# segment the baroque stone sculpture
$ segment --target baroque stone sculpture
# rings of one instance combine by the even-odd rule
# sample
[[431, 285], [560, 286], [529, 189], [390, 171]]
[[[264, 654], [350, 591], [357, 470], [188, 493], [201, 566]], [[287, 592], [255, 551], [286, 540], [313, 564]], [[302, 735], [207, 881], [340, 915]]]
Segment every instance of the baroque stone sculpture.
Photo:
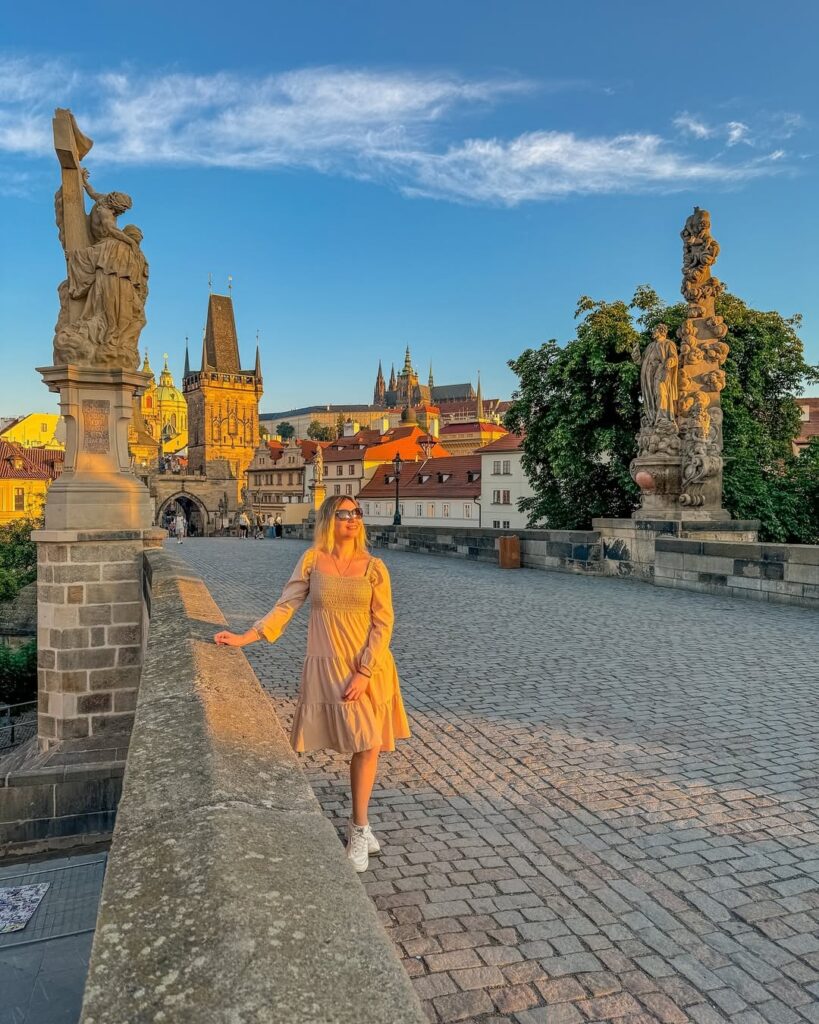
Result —
[[[60, 307], [54, 338], [54, 364], [132, 370], [139, 368], [138, 339], [145, 322], [145, 305], [148, 289], [148, 265], [141, 248], [142, 232], [132, 223], [119, 229], [116, 219], [130, 209], [132, 202], [129, 196], [122, 192], [98, 193], [90, 186], [88, 169], [80, 166], [94, 142], [79, 130], [70, 110], [57, 109], [54, 119], [55, 147], [62, 169], [62, 183], [55, 196], [55, 213], [60, 241], [65, 253], [68, 277], [58, 287]], [[90, 214], [85, 214], [84, 191], [93, 202]]]
[[692, 515], [707, 518], [728, 518], [722, 507], [722, 412], [719, 395], [726, 383], [722, 367], [728, 355], [727, 327], [715, 311], [715, 300], [725, 289], [710, 272], [719, 254], [719, 245], [711, 234], [710, 214], [696, 206], [680, 234], [683, 241], [682, 293], [687, 302], [687, 316], [677, 332], [679, 347], [668, 336], [668, 327], [660, 323], [652, 333], [652, 341], [641, 356], [637, 345], [632, 355], [641, 365], [641, 388], [643, 403], [637, 456], [632, 463], [630, 472], [644, 494], [640, 514], [654, 517]]

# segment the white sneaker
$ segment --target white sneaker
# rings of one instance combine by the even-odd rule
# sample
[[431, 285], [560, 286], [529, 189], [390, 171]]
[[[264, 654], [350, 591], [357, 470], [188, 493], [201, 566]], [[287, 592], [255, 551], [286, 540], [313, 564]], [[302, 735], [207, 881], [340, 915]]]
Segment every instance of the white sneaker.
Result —
[[[369, 824], [363, 827], [367, 840], [368, 850], [368, 856], [376, 856], [381, 854], [381, 847]], [[347, 828], [348, 841], [353, 827], [352, 819], [349, 818]]]
[[347, 856], [356, 871], [360, 873], [366, 871], [369, 865], [368, 843], [366, 832], [366, 827], [351, 825], [348, 832], [349, 836], [346, 849]]

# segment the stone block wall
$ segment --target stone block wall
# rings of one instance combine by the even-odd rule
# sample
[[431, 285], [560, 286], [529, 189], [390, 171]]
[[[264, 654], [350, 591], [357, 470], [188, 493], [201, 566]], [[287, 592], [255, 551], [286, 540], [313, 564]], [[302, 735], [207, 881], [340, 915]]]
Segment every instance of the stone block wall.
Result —
[[67, 739], [131, 732], [142, 661], [143, 627], [142, 561], [145, 544], [160, 543], [165, 531], [154, 531], [90, 532], [41, 530], [34, 533], [38, 544], [38, 733], [42, 750]]
[[665, 538], [657, 540], [654, 582], [658, 585], [701, 591], [728, 596], [738, 596], [777, 603], [794, 604], [819, 611], [819, 546], [729, 542], [677, 538]]
[[613, 518], [593, 519], [593, 528], [599, 532], [602, 544], [601, 570], [604, 574], [638, 578], [649, 582], [653, 579], [655, 568], [655, 545], [660, 539], [675, 538], [694, 538], [701, 541], [707, 540], [739, 542], [756, 542], [759, 521], [726, 520], [722, 521]]

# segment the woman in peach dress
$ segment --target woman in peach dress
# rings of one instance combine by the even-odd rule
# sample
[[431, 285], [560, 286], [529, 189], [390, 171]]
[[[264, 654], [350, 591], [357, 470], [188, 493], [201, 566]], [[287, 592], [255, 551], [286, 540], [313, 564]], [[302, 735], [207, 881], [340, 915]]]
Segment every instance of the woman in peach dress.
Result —
[[368, 858], [381, 850], [368, 822], [368, 807], [376, 775], [379, 752], [395, 750], [395, 740], [410, 737], [395, 664], [389, 647], [394, 619], [389, 574], [383, 562], [368, 553], [362, 510], [351, 497], [331, 496], [324, 501], [317, 514], [314, 545], [303, 554], [274, 608], [243, 635], [222, 631], [213, 638], [219, 644], [242, 646], [263, 638], [274, 643], [309, 595], [311, 602], [306, 654], [291, 735], [291, 744], [298, 753], [327, 748], [351, 754], [350, 775], [353, 814], [348, 826], [347, 855], [358, 872], [368, 869]]

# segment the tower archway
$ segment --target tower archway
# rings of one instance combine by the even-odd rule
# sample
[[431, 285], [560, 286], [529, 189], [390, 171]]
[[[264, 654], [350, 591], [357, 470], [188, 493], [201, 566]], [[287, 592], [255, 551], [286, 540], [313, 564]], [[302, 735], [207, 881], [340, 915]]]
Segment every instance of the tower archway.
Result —
[[195, 537], [201, 537], [206, 536], [208, 532], [209, 516], [206, 508], [198, 498], [186, 492], [178, 492], [165, 500], [160, 507], [157, 514], [157, 526], [170, 529], [178, 511], [181, 511], [186, 523], [188, 536]]

